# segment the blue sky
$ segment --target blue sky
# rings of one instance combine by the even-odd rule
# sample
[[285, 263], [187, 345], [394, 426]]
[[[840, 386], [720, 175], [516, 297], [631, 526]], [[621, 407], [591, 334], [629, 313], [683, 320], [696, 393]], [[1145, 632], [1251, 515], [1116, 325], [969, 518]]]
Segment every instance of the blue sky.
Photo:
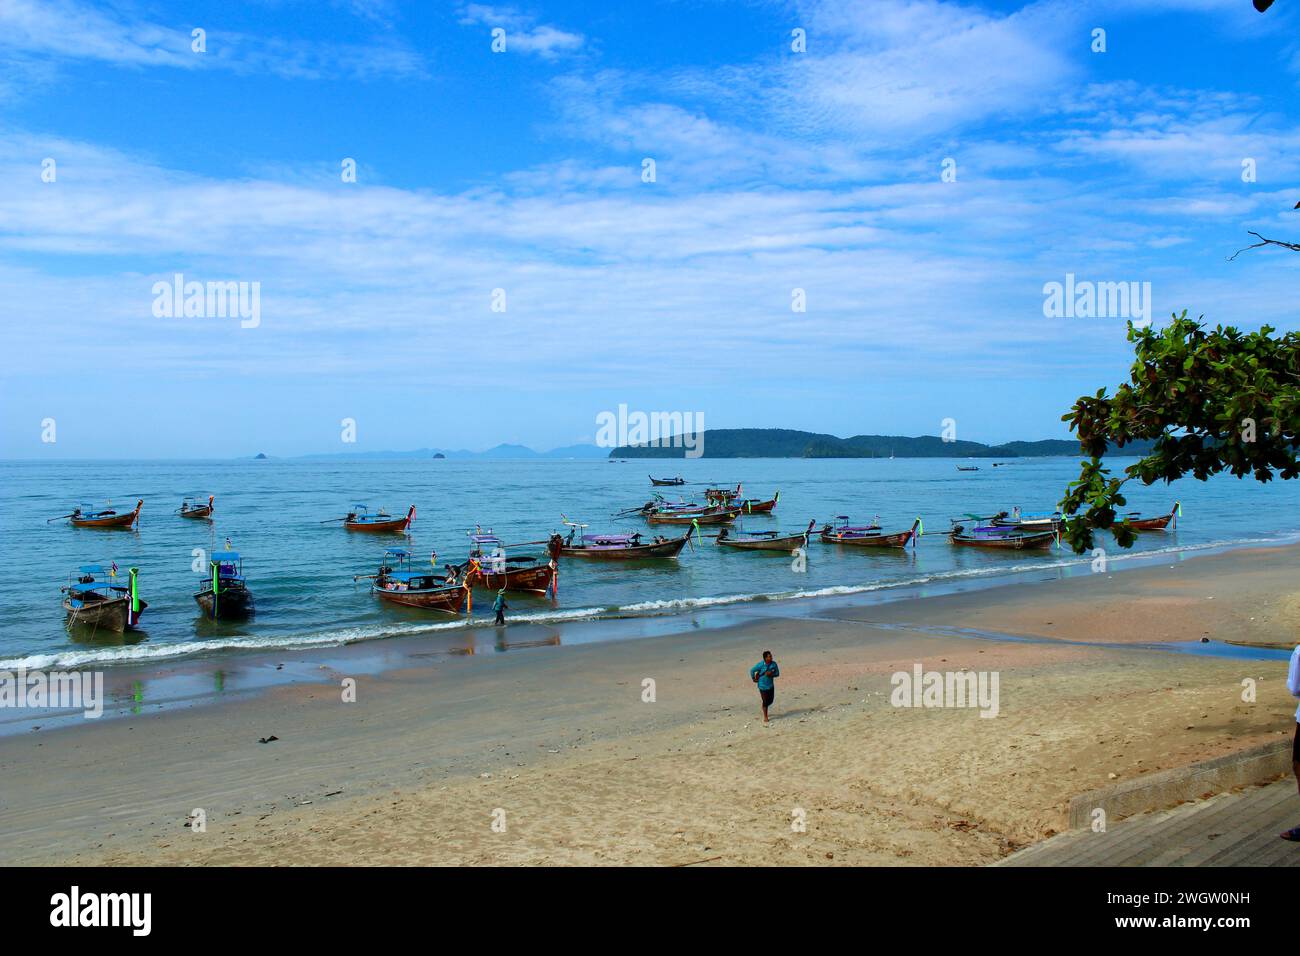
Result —
[[[964, 4], [924, 2], [405, 3], [378, 1], [197, 3], [0, 0], [0, 284], [4, 305], [0, 458], [177, 457], [526, 444], [541, 449], [595, 439], [597, 414], [619, 408], [703, 413], [706, 427], [779, 426], [837, 433], [937, 434], [950, 417], [961, 439], [1066, 437], [1059, 419], [1076, 396], [1125, 379], [1130, 356], [1122, 318], [1045, 318], [1042, 286], [1072, 273], [1082, 280], [1150, 282], [1155, 321], [1184, 307], [1213, 321], [1295, 328], [1300, 257], [1278, 250], [1226, 257], [1251, 241], [1247, 231], [1300, 240], [1300, 8], [1284, 0], [1262, 16], [1245, 0]], [[178, 273], [190, 280], [260, 283], [261, 322], [154, 316], [152, 285]], [[357, 421], [355, 446], [341, 443], [341, 419]], [[343, 159], [356, 159], [357, 182], [342, 182]], [[807, 312], [791, 311], [794, 288], [806, 290]], [[57, 442], [41, 442], [44, 419], [56, 420]], [[191, 50], [192, 29], [206, 30], [206, 52]], [[1091, 52], [1094, 28], [1106, 30], [1106, 52]], [[506, 312], [491, 311], [493, 289], [505, 289]], [[506, 52], [492, 52], [492, 29], [505, 30]], [[790, 49], [793, 29], [806, 32], [806, 53]], [[956, 182], [941, 181], [943, 160], [956, 160]], [[641, 181], [644, 158], [655, 160], [656, 182]], [[55, 160], [56, 181], [41, 181], [44, 159]]]

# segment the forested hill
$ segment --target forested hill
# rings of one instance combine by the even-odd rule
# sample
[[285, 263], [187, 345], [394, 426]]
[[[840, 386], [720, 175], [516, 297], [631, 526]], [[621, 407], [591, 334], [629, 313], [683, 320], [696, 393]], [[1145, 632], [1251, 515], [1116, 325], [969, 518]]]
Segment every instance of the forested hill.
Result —
[[[707, 430], [701, 434], [704, 458], [881, 458], [954, 457], [1005, 458], [1081, 455], [1076, 440], [1015, 441], [993, 446], [973, 441], [944, 441], [936, 436], [907, 437], [903, 436], [861, 435], [847, 438], [796, 430], [743, 428]], [[610, 453], [610, 458], [651, 458], [668, 459], [685, 457], [686, 447], [631, 445], [614, 448]], [[1145, 455], [1150, 449], [1150, 442], [1126, 446], [1122, 453], [1128, 455]]]

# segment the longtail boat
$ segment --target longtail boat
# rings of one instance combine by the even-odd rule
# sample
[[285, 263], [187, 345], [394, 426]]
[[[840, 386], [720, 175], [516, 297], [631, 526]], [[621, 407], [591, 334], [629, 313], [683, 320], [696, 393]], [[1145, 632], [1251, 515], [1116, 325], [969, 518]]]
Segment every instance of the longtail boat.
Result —
[[1176, 530], [1176, 518], [1181, 515], [1181, 503], [1176, 501], [1168, 514], [1149, 518], [1140, 518], [1140, 513], [1132, 512], [1123, 518], [1134, 531], [1149, 531], [1164, 530], [1172, 523]]
[[688, 528], [684, 537], [668, 539], [658, 535], [648, 542], [642, 542], [642, 533], [612, 534], [577, 534], [588, 525], [572, 522], [565, 518], [563, 522], [571, 528], [568, 536], [553, 533], [548, 544], [549, 553], [554, 557], [575, 557], [602, 560], [629, 560], [645, 558], [675, 558], [691, 539], [694, 528]]
[[210, 575], [204, 585], [195, 595], [195, 599], [206, 616], [212, 619], [240, 619], [250, 617], [255, 611], [253, 595], [248, 589], [242, 570], [242, 558], [237, 552], [229, 551], [212, 552], [209, 556]]
[[967, 531], [963, 525], [957, 524], [950, 530], [949, 537], [952, 544], [958, 545], [1017, 550], [1047, 548], [1057, 539], [1057, 533], [1053, 531], [1026, 531], [993, 525], [977, 526]]
[[93, 505], [83, 503], [76, 508], [73, 513], [67, 516], [73, 526], [88, 528], [130, 528], [136, 523], [143, 504], [143, 499], [139, 499], [134, 509], [129, 512], [119, 512], [110, 508], [98, 509]]
[[651, 482], [653, 486], [679, 486], [685, 484], [685, 479], [679, 476], [671, 478], [657, 478], [649, 476]]
[[733, 500], [730, 506], [738, 508], [746, 514], [767, 514], [773, 512], [779, 500], [780, 491], [777, 491], [772, 499], [765, 500], [757, 499], [749, 499]]
[[678, 512], [674, 511], [662, 511], [646, 513], [645, 520], [650, 524], [674, 524], [705, 525], [724, 524], [733, 522], [741, 513], [739, 509], [733, 508], [712, 508], [701, 511]]
[[961, 472], [974, 472], [980, 470], [979, 466], [957, 466], [957, 470]]
[[814, 518], [803, 532], [791, 535], [781, 535], [775, 531], [742, 532], [732, 533], [730, 529], [723, 527], [716, 536], [716, 543], [721, 546], [739, 549], [764, 550], [789, 552], [806, 546], [811, 532], [816, 523]]
[[405, 532], [413, 522], [416, 512], [416, 506], [412, 504], [404, 517], [394, 517], [382, 509], [372, 515], [365, 504], [355, 504], [350, 512], [343, 520], [346, 530], [383, 533]]
[[468, 560], [460, 567], [465, 575], [465, 582], [473, 587], [488, 589], [545, 593], [551, 590], [557, 569], [553, 558], [544, 563], [538, 559], [527, 555], [506, 555], [506, 547], [490, 529], [485, 533], [478, 529], [466, 533], [470, 536], [471, 548]]
[[989, 520], [992, 525], [998, 527], [1014, 528], [1025, 532], [1040, 531], [1058, 532], [1063, 520], [1061, 512], [1024, 514], [1017, 506], [1010, 513], [1000, 512]]
[[83, 625], [118, 632], [136, 628], [141, 615], [148, 605], [138, 594], [138, 570], [133, 567], [128, 570], [128, 582], [124, 586], [103, 579], [116, 571], [116, 564], [111, 572], [99, 564], [81, 565], [74, 576], [70, 575], [69, 584], [60, 590], [67, 595], [63, 601], [68, 626]]
[[371, 593], [386, 601], [399, 605], [457, 614], [464, 610], [469, 594], [469, 586], [434, 572], [415, 571], [411, 569], [412, 552], [402, 548], [386, 549], [377, 573], [372, 578]]
[[198, 519], [209, 519], [214, 512], [214, 496], [209, 494], [206, 505], [199, 503], [198, 499], [189, 497], [185, 498], [176, 513], [185, 518]]
[[882, 528], [874, 519], [869, 525], [855, 526], [846, 523], [851, 519], [846, 515], [840, 515], [835, 518], [841, 524], [835, 525], [828, 523], [818, 532], [821, 539], [828, 542], [836, 539], [871, 534], [879, 534]]
[[738, 483], [735, 489], [721, 488], [707, 488], [704, 493], [706, 499], [710, 504], [722, 506], [728, 505], [741, 496], [742, 492], [742, 484]]
[[909, 530], [885, 534], [877, 527], [836, 529], [829, 525], [825, 526], [821, 534], [821, 539], [825, 542], [849, 546], [866, 547], [905, 548], [909, 543], [915, 545], [921, 533], [922, 522], [918, 516]]

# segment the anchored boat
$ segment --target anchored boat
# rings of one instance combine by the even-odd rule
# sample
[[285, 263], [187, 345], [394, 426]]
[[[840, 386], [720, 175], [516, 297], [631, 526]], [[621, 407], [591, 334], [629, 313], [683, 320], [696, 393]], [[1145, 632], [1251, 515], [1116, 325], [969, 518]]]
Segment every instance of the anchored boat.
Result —
[[691, 526], [683, 537], [670, 539], [658, 536], [647, 542], [639, 532], [622, 534], [577, 534], [588, 525], [571, 522], [565, 517], [564, 523], [572, 528], [567, 536], [552, 534], [548, 546], [549, 553], [557, 559], [562, 556], [606, 560], [628, 560], [644, 558], [672, 558], [677, 556], [690, 540], [695, 529]]
[[197, 498], [189, 497], [185, 498], [176, 513], [185, 518], [196, 519], [210, 519], [214, 510], [214, 496], [209, 494], [206, 504], [201, 504]]
[[739, 532], [732, 533], [731, 529], [721, 528], [716, 538], [716, 543], [720, 546], [738, 549], [779, 551], [788, 552], [806, 546], [811, 532], [816, 523], [814, 518], [803, 532], [791, 535], [781, 535], [776, 531]]
[[486, 533], [477, 529], [469, 534], [471, 549], [468, 560], [460, 567], [464, 570], [466, 583], [473, 587], [488, 589], [545, 593], [551, 590], [556, 571], [554, 558], [544, 563], [535, 557], [524, 555], [506, 555], [506, 545], [489, 529]]
[[657, 486], [677, 486], [685, 484], [685, 479], [679, 476], [671, 478], [657, 478], [649, 476], [652, 485]]
[[116, 564], [111, 571], [98, 564], [81, 565], [75, 574], [70, 576], [68, 585], [60, 590], [67, 595], [63, 601], [68, 626], [83, 625], [119, 632], [136, 629], [141, 615], [148, 605], [138, 594], [138, 570], [133, 567], [128, 570], [128, 582], [123, 586], [104, 579], [116, 572]]
[[136, 523], [143, 504], [143, 499], [139, 499], [134, 509], [129, 512], [119, 512], [111, 508], [100, 509], [93, 505], [85, 503], [80, 504], [68, 517], [72, 526], [86, 528], [130, 528]]
[[413, 522], [417, 508], [412, 504], [404, 517], [394, 517], [382, 509], [372, 515], [365, 504], [354, 504], [353, 508], [343, 520], [346, 530], [382, 533], [394, 533], [406, 531]]
[[914, 522], [910, 529], [886, 534], [876, 525], [855, 528], [847, 526], [833, 527], [829, 524], [824, 527], [820, 536], [824, 542], [842, 545], [860, 547], [906, 548], [909, 543], [915, 545], [921, 533], [922, 523], [919, 517]]
[[242, 619], [251, 616], [255, 610], [253, 595], [248, 589], [242, 570], [242, 557], [235, 551], [222, 551], [209, 554], [210, 576], [201, 589], [195, 595], [196, 601], [206, 616], [214, 620], [223, 619]]
[[1047, 548], [1057, 539], [1057, 533], [1053, 531], [1022, 531], [1016, 528], [1001, 527], [996, 525], [977, 526], [967, 531], [963, 525], [958, 524], [953, 527], [949, 535], [951, 543], [958, 545], [1017, 550]]
[[372, 576], [371, 593], [388, 602], [405, 606], [457, 614], [464, 610], [469, 592], [469, 586], [432, 571], [414, 571], [411, 564], [412, 556], [409, 550], [401, 548], [386, 549], [377, 573]]

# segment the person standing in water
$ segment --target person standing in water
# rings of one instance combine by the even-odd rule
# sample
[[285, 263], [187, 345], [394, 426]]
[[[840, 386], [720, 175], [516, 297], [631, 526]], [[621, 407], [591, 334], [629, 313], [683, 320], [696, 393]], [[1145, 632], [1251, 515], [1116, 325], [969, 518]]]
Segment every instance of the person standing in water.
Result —
[[504, 625], [506, 622], [504, 613], [508, 605], [505, 600], [505, 590], [503, 587], [497, 594], [494, 603], [493, 608], [495, 612], [495, 625]]
[[751, 678], [757, 685], [760, 694], [763, 719], [764, 725], [769, 723], [768, 709], [773, 704], [775, 689], [773, 679], [780, 676], [779, 668], [770, 651], [765, 650], [762, 655], [762, 660], [751, 668], [749, 672]]
[[[1297, 645], [1290, 659], [1287, 684], [1289, 692], [1295, 697], [1300, 698], [1300, 645]], [[1298, 707], [1295, 717], [1296, 721], [1292, 758], [1292, 768], [1296, 778], [1298, 789], [1300, 789], [1300, 707]], [[1281, 838], [1295, 842], [1300, 842], [1300, 825], [1282, 833]]]

